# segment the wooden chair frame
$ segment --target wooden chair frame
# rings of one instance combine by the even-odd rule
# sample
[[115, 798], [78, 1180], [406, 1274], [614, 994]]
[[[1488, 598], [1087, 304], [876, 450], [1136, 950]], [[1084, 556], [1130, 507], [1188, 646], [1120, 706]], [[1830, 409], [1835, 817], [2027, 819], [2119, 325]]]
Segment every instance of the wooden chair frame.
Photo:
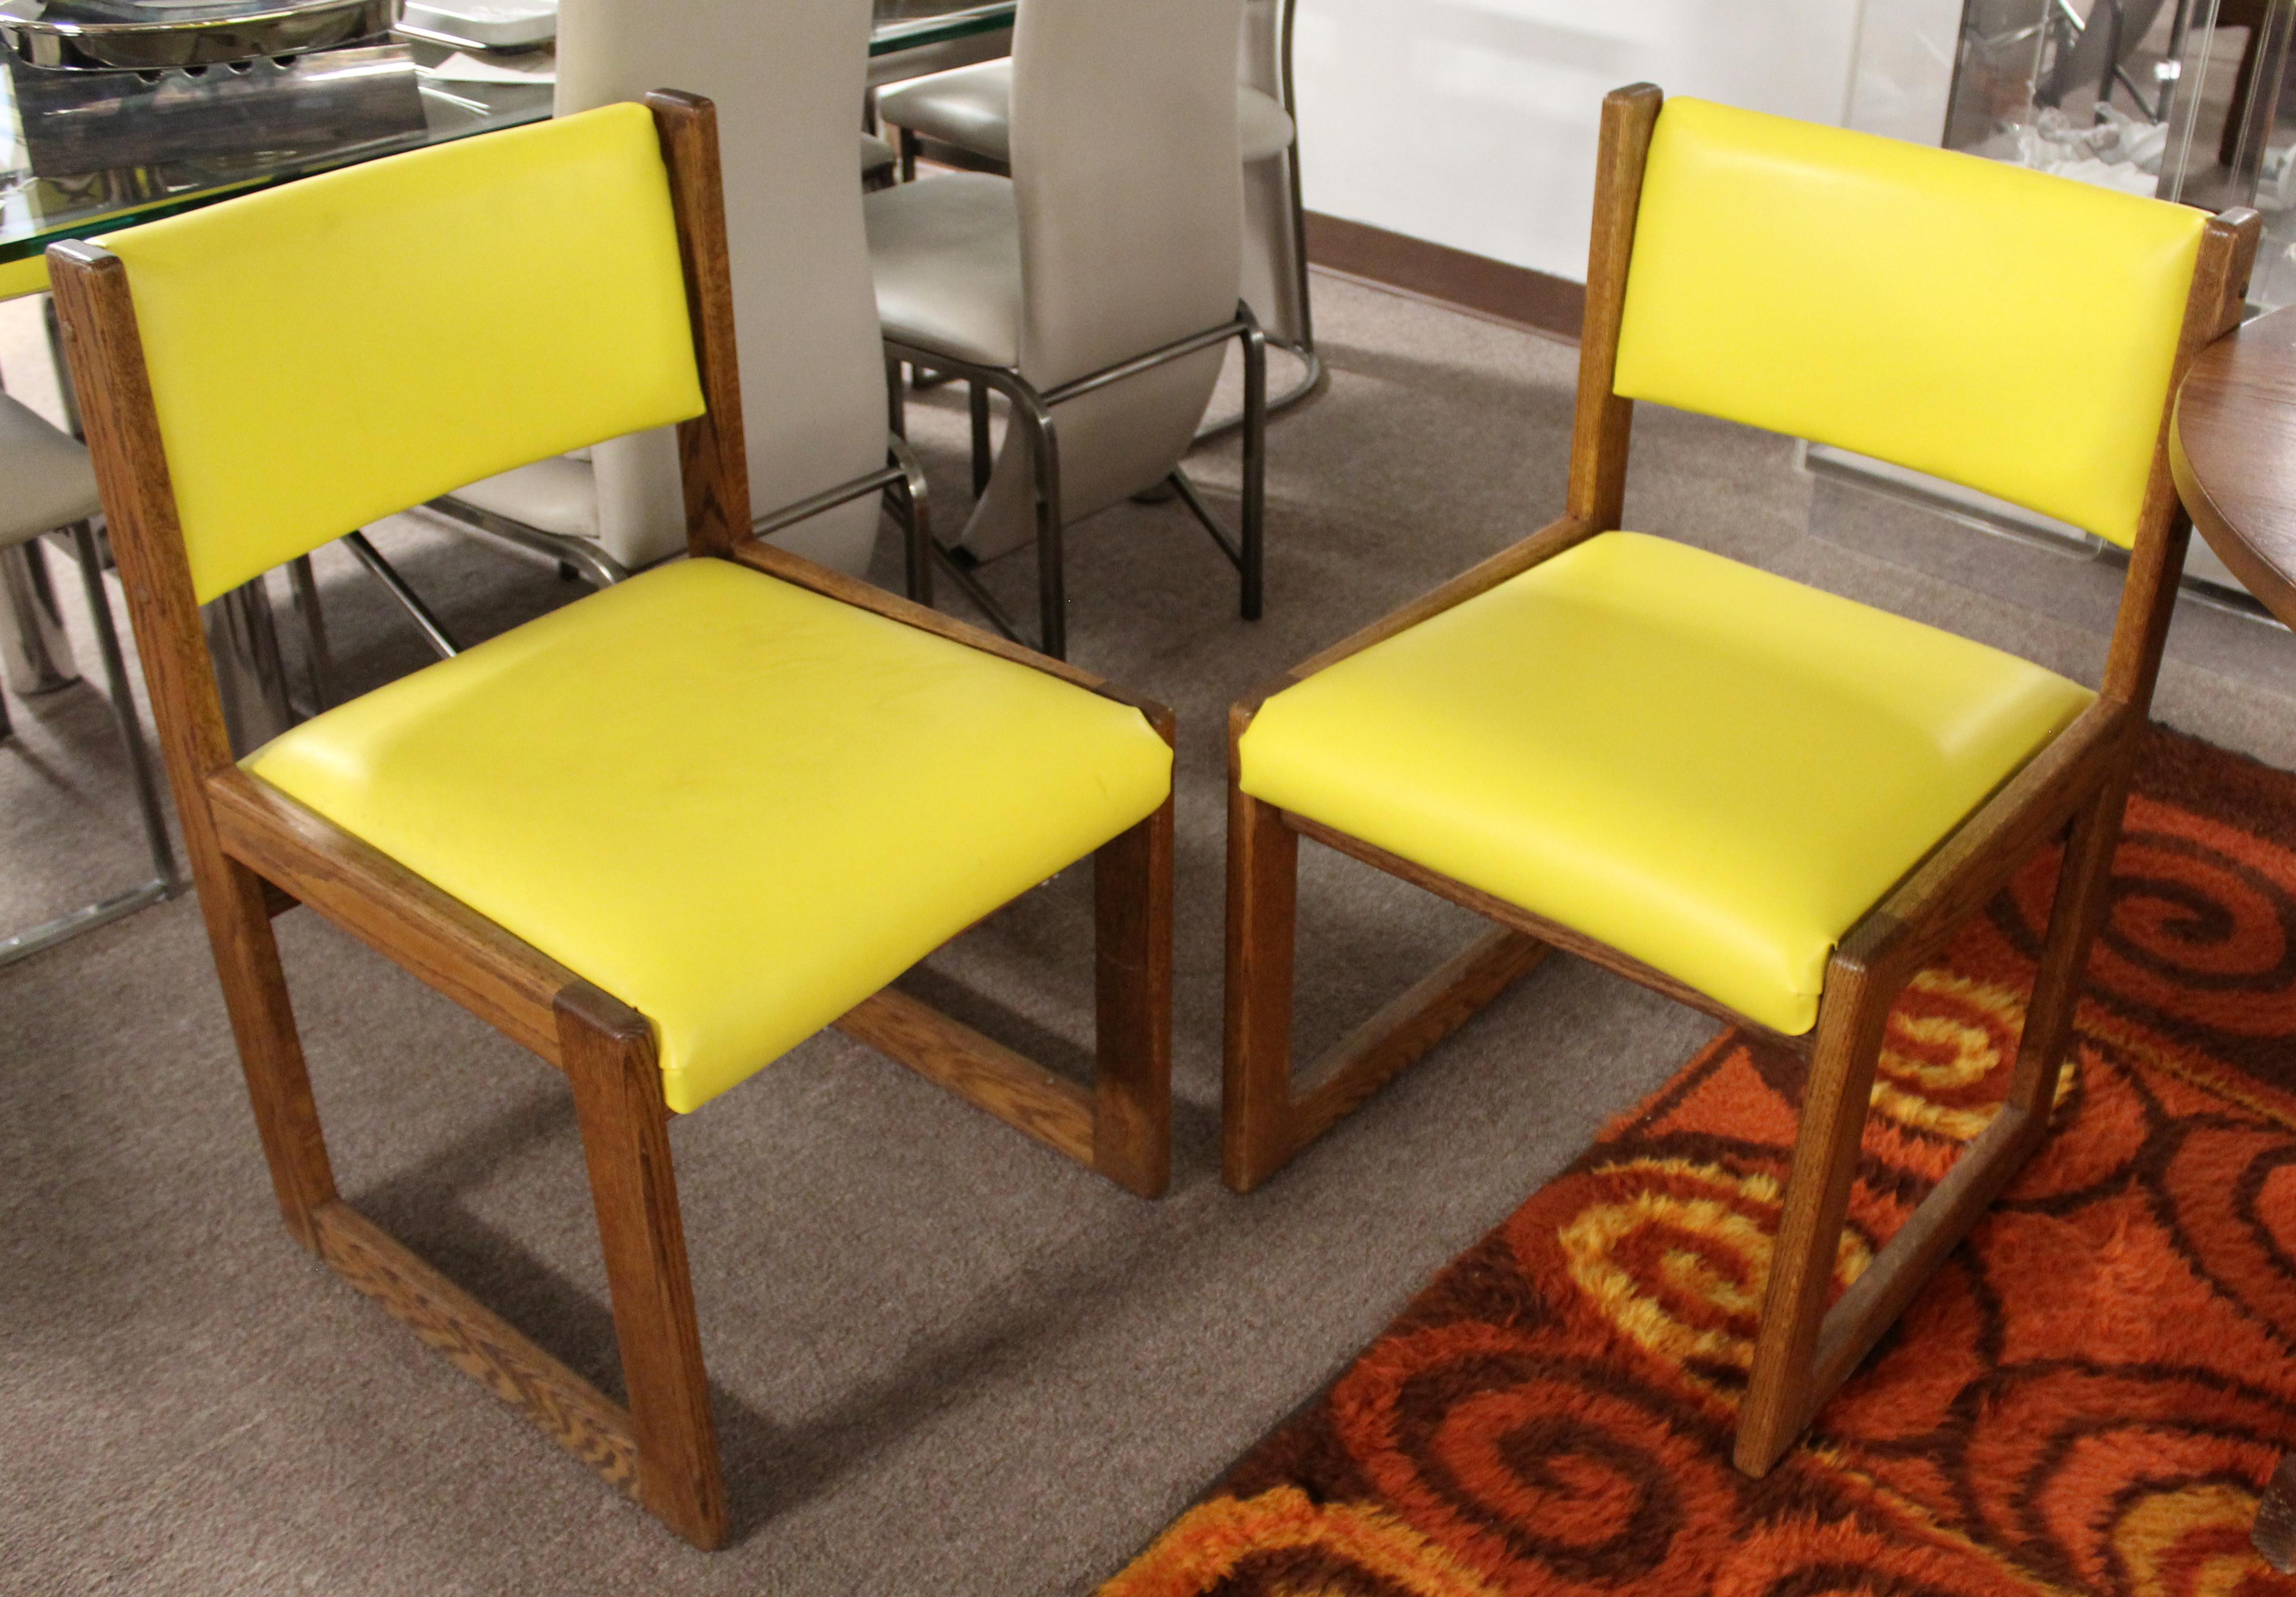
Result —
[[[723, 1544], [727, 1510], [688, 1272], [652, 1029], [645, 1018], [234, 763], [209, 662], [125, 269], [100, 246], [70, 242], [50, 251], [54, 291], [192, 863], [261, 1140], [288, 1232], [441, 1352], [699, 1547]], [[628, 1398], [618, 1405], [387, 1235], [340, 1196], [330, 1167], [271, 921], [304, 903], [563, 1071], [571, 1085], [594, 1203]], [[1087, 1093], [902, 993], [882, 991], [843, 1016], [839, 1027], [1138, 1194], [1159, 1196], [1168, 1178], [1173, 809], [1164, 807], [1095, 852], [1097, 1073]], [[1083, 673], [758, 541], [751, 528], [713, 106], [701, 98], [665, 92], [649, 95], [671, 181], [707, 413], [678, 429], [692, 555], [731, 561], [1140, 708], [1168, 743], [1173, 716]]]
[[[1750, 1476], [1765, 1474], [1904, 1307], [1935, 1266], [2045, 1137], [2087, 953], [2102, 914], [2136, 741], [2146, 720], [2189, 530], [2169, 477], [2164, 413], [2099, 699], [1942, 841], [1849, 933], [1829, 963], [1814, 1031], [1785, 1037], [1588, 937], [1242, 791], [1236, 743], [1266, 698], [1620, 524], [1633, 402], [1612, 390], [1619, 336], [1644, 165], [1662, 94], [1641, 84], [1610, 94], [1603, 116], [1588, 291], [1565, 512], [1561, 520], [1308, 660], [1231, 709], [1223, 1177], [1247, 1192], [1556, 948], [1578, 954], [1808, 1058], [1808, 1083], [1748, 1393], [1739, 1419], [1734, 1462]], [[2036, 849], [2062, 835], [2069, 843], [2006, 1105], [1831, 1313], [1826, 1299], [1888, 1011], [1905, 983]], [[1477, 912], [1497, 927], [1349, 1036], [1293, 1082], [1291, 1044], [1298, 839], [1306, 836]], [[2169, 394], [2200, 348], [2237, 323], [2259, 232], [2255, 213], [2239, 210], [2210, 221], [2202, 243]]]

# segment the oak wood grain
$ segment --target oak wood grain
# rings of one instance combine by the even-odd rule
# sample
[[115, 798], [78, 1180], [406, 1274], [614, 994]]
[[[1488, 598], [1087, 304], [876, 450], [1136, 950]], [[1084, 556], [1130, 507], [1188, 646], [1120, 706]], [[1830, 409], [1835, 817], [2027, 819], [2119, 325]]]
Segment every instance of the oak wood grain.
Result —
[[2191, 525], [2179, 504], [2170, 458], [2177, 396], [2194, 363], [2209, 345], [2237, 325], [2262, 229], [2257, 212], [2242, 207], [2210, 219], [2204, 230], [2156, 439], [2144, 501], [2103, 675], [2103, 693], [2147, 714], [2170, 621]]
[[728, 1530], [726, 1503], [676, 1187], [661, 1075], [652, 1028], [643, 1016], [590, 984], [577, 981], [560, 994], [556, 1004], [561, 1054], [572, 1091], [598, 1225], [637, 1454], [637, 1497], [648, 1509], [700, 1548], [722, 1546]]
[[1895, 986], [1877, 971], [1877, 949], [1849, 945], [1836, 950], [1827, 970], [1780, 1224], [1774, 1248], [1749, 1388], [1741, 1408], [1734, 1458], [1738, 1470], [1753, 1476], [1764, 1475], [1798, 1436], [1815, 1406], [1811, 1374], [1885, 1024]]
[[2036, 1119], [2013, 1105], [2004, 1105], [1992, 1120], [1821, 1321], [1809, 1375], [1796, 1393], [1787, 1440], [1798, 1434], [1897, 1320], [1937, 1268], [2024, 1165], [2046, 1135], [2046, 1117]]
[[573, 973], [382, 853], [259, 780], [233, 766], [209, 777], [206, 791], [226, 850], [400, 966], [554, 1065], [561, 1061], [554, 1006], [557, 993], [578, 979]]
[[2006, 1103], [2030, 1117], [2037, 1131], [2046, 1128], [2087, 972], [2089, 953], [2104, 919], [2129, 778], [2126, 765], [2094, 795], [2070, 829], [2021, 1034], [2017, 1060]]
[[1370, 1098], [1381, 1086], [1429, 1052], [1551, 954], [1552, 946], [1506, 926], [1488, 931], [1375, 1013], [1303, 1071], [1293, 1093], [1289, 1128], [1292, 1143], [1303, 1147]]
[[[1141, 1197], [1160, 1197], [1169, 1183], [1175, 800], [1169, 793], [1155, 813], [1098, 849], [1094, 856], [1095, 921], [1095, 1071], [1093, 1093], [1094, 1168]], [[1166, 710], [1154, 725], [1168, 747], [1175, 741], [1175, 718]]]
[[1252, 718], [1253, 706], [1240, 703], [1230, 713], [1223, 1052], [1222, 1177], [1228, 1188], [1242, 1194], [1253, 1191], [1296, 1154], [1303, 1142], [1292, 1128], [1291, 1062], [1297, 905], [1297, 838], [1277, 808], [1253, 798], [1241, 788], [1238, 741]]
[[504, 1401], [526, 1413], [544, 1431], [606, 1478], [635, 1495], [638, 1479], [638, 1450], [627, 1412], [346, 1203], [338, 1200], [322, 1207], [316, 1215], [321, 1255], [342, 1277], [415, 1331], [416, 1337]]
[[2015, 773], [1882, 900], [1871, 915], [1905, 929], [1891, 955], [1901, 971], [1909, 974], [1956, 932], [1963, 921], [1983, 906], [2033, 852], [2059, 833], [2130, 758], [2129, 740], [2140, 725], [2128, 706], [2100, 698]]
[[1582, 334], [1566, 503], [1568, 514], [1599, 530], [1615, 529], [1621, 524], [1633, 403], [1614, 391], [1616, 361], [1645, 163], [1664, 96], [1655, 86], [1643, 83], [1613, 91], [1604, 99], [1598, 138], [1595, 198], [1591, 232], [1584, 330]]
[[833, 1023], [840, 1029], [1076, 1161], [1092, 1167], [1095, 1161], [1095, 1108], [1092, 1094], [1020, 1054], [898, 989], [886, 988], [857, 1006]]
[[1810, 1051], [1810, 1036], [1780, 1034], [1671, 977], [1562, 923], [1550, 920], [1298, 814], [1283, 811], [1284, 823], [1301, 835], [1424, 889], [1538, 941], [1588, 961], [1735, 1027], [1769, 1046], [1799, 1054]]
[[751, 531], [751, 505], [715, 106], [705, 98], [661, 89], [648, 95], [669, 182], [705, 412], [679, 425], [677, 432], [690, 554], [723, 556]]
[[127, 277], [121, 261], [96, 244], [77, 241], [50, 249], [50, 273], [63, 340], [154, 715], [155, 725], [254, 1118], [284, 1224], [300, 1246], [316, 1250], [316, 1213], [337, 1194], [273, 930], [270, 900], [259, 876], [226, 854], [207, 801], [206, 778], [232, 764], [219, 694], [209, 656]]

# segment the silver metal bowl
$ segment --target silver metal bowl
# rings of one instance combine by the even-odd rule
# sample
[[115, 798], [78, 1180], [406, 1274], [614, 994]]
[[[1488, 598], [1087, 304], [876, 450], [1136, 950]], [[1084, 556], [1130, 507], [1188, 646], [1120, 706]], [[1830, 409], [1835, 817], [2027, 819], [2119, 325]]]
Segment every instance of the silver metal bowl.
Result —
[[49, 69], [157, 70], [230, 64], [267, 56], [291, 55], [383, 37], [391, 28], [395, 0], [0, 0], [0, 37], [15, 56], [30, 65]]

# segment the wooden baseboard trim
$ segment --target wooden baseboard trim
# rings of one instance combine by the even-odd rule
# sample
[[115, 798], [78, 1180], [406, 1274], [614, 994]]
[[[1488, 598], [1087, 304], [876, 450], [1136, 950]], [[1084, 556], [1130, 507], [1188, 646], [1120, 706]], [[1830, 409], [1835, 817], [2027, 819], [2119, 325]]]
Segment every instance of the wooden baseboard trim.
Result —
[[1357, 222], [1311, 211], [1306, 214], [1308, 255], [1312, 266], [1413, 298], [1574, 343], [1578, 341], [1583, 323], [1586, 290], [1581, 284], [1545, 273]]

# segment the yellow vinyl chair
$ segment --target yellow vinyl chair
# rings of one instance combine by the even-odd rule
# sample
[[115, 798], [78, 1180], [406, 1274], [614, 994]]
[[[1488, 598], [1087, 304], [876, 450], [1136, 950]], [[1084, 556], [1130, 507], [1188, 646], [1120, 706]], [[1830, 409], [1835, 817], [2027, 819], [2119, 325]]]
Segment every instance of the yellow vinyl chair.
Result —
[[[1249, 1191], [1555, 947], [1580, 954], [1807, 1057], [1808, 1081], [1734, 1454], [1748, 1474], [1766, 1472], [2045, 1134], [2087, 948], [2098, 922], [2136, 738], [2145, 721], [2186, 537], [2162, 448], [2171, 395], [2190, 356], [2236, 321], [2258, 234], [2252, 212], [2219, 217], [1936, 150], [1685, 100], [1639, 85], [1605, 102], [1568, 501], [1563, 519], [1293, 670], [1283, 684], [1232, 710], [1224, 1173]], [[1632, 403], [1643, 398], [1841, 446], [1950, 479], [2085, 527], [2129, 552], [2128, 573], [2101, 694], [2001, 652], [1686, 546], [1620, 528]], [[1901, 985], [2036, 850], [2064, 836], [2069, 846], [2007, 1104], [1927, 1203], [1829, 1311], [1848, 1196], [1887, 1012]], [[1293, 1085], [1290, 1049], [1297, 839], [1305, 835], [1480, 912], [1497, 929], [1374, 1017]]]
[[[666, 1129], [825, 1024], [837, 1023], [1139, 1194], [1160, 1193], [1168, 1172], [1171, 718], [1085, 676], [763, 544], [751, 536], [713, 114], [708, 102], [669, 94], [350, 168], [50, 253], [74, 375], [254, 1113], [290, 1233], [696, 1544], [720, 1544], [727, 1515]], [[361, 1217], [336, 1192], [270, 924], [300, 902], [354, 934], [566, 1073], [590, 1174], [628, 1403], [611, 1401]], [[309, 720], [236, 765], [230, 758], [195, 605], [340, 532], [518, 463], [669, 422], [679, 425], [693, 560], [651, 570]], [[1087, 1093], [886, 986], [937, 945], [1086, 855], [1098, 886], [1098, 1066]], [[451, 372], [430, 331], [459, 328]]]

